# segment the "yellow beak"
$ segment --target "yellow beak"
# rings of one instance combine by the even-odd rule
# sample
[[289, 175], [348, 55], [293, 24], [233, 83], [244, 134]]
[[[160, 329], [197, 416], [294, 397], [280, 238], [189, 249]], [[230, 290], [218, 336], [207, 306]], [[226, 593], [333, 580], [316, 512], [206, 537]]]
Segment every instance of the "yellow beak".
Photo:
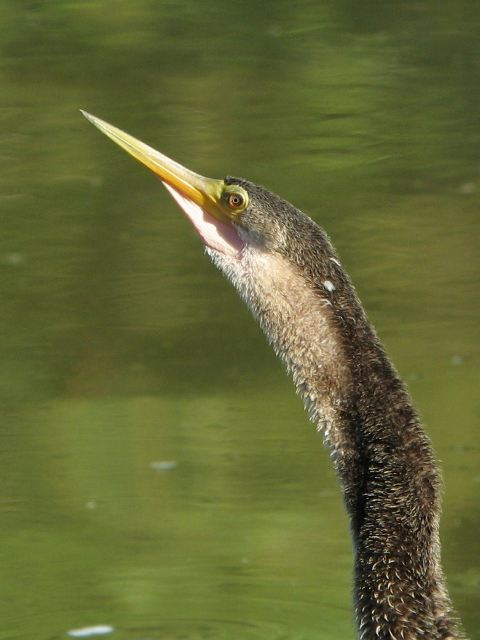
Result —
[[221, 207], [221, 197], [225, 181], [207, 178], [193, 172], [156, 150], [123, 131], [104, 121], [82, 110], [82, 114], [103, 133], [159, 176], [162, 181], [218, 219], [225, 221], [227, 217]]
[[82, 110], [83, 115], [103, 133], [158, 175], [172, 196], [190, 220], [206, 246], [220, 253], [237, 259], [241, 257], [245, 244], [233, 223], [234, 216], [225, 205], [223, 197], [226, 186], [225, 181], [206, 178], [191, 171], [154, 149], [117, 128]]

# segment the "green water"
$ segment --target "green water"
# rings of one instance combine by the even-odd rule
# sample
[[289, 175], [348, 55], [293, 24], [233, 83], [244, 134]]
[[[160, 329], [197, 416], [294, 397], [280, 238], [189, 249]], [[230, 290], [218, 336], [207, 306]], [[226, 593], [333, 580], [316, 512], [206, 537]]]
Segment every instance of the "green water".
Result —
[[81, 107], [119, 126], [207, 176], [241, 175], [268, 186], [310, 213], [329, 231], [391, 356], [410, 387], [442, 463], [446, 486], [442, 527], [443, 555], [451, 592], [471, 639], [480, 639], [480, 494], [479, 383], [480, 87], [480, 6], [467, 0], [400, 2], [338, 0], [310, 2], [78, 1], [0, 0], [0, 331], [0, 437], [0, 640], [68, 638], [67, 631], [101, 624], [113, 626], [112, 639], [338, 640], [354, 637], [350, 603], [351, 555], [348, 527], [332, 466], [290, 383], [240, 300], [203, 254], [201, 244], [156, 180], [79, 116]]

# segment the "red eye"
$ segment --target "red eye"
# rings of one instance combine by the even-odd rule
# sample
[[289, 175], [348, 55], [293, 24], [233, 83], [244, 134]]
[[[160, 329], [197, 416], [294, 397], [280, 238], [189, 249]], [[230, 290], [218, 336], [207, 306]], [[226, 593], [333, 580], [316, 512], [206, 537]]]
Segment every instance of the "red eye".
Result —
[[240, 208], [244, 206], [245, 200], [242, 194], [238, 193], [233, 193], [228, 196], [228, 204], [231, 209], [236, 209]]

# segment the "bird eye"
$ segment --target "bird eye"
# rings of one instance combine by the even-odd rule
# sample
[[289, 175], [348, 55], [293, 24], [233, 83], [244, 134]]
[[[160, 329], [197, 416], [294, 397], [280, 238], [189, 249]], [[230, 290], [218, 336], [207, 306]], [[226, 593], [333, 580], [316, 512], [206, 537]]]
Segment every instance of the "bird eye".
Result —
[[245, 199], [243, 195], [242, 194], [237, 192], [238, 193], [232, 193], [228, 196], [228, 200], [227, 201], [230, 208], [236, 210], [244, 207], [245, 203]]
[[241, 215], [248, 206], [249, 204], [249, 196], [246, 190], [237, 185], [229, 185], [227, 184], [223, 191], [222, 196], [221, 196], [226, 215], [234, 220], [238, 221]]

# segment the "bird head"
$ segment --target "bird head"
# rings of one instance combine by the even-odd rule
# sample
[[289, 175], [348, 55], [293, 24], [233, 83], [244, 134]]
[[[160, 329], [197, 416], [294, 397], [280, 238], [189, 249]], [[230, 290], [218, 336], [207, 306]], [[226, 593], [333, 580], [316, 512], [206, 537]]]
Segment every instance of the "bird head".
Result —
[[347, 305], [345, 314], [340, 308], [338, 322], [342, 325], [363, 321], [362, 310], [358, 303], [325, 232], [310, 218], [291, 204], [264, 188], [241, 178], [210, 179], [195, 173], [121, 130], [85, 112], [88, 120], [129, 153], [155, 173], [190, 220], [206, 246], [206, 253], [237, 290], [256, 318], [276, 352], [285, 362], [292, 374], [299, 393], [303, 396], [312, 420], [322, 429], [333, 415], [325, 390], [347, 389], [348, 371], [341, 341], [337, 339], [337, 303]]
[[313, 222], [290, 204], [267, 190], [241, 178], [210, 179], [197, 174], [125, 132], [94, 116], [82, 111], [85, 117], [103, 133], [155, 173], [190, 220], [207, 248], [207, 252], [218, 262], [242, 261], [248, 251], [281, 254], [293, 253], [294, 245], [306, 233], [311, 235]]

